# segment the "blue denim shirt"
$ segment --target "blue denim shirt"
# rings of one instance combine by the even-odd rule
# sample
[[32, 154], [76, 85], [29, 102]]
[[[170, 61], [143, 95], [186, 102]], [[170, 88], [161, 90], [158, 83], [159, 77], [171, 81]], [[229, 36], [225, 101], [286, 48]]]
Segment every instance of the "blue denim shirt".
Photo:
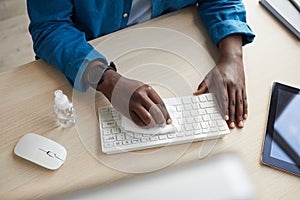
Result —
[[[132, 0], [52, 0], [48, 1], [34, 0], [27, 0], [27, 7], [30, 20], [29, 30], [32, 36], [35, 52], [38, 57], [55, 66], [66, 76], [76, 89], [83, 91], [88, 89], [82, 86], [82, 81], [75, 81], [77, 74], [81, 77], [89, 62], [96, 59], [105, 59], [104, 55], [94, 49], [87, 41], [123, 28], [127, 27], [128, 18], [124, 13], [130, 14]], [[238, 33], [243, 35], [243, 45], [253, 41], [254, 35], [246, 22], [246, 15], [244, 6], [241, 0], [201, 0], [198, 5], [199, 14], [214, 44], [218, 45], [219, 41], [228, 35]], [[165, 13], [178, 10], [184, 7], [197, 4], [197, 0], [152, 0], [152, 19]]]

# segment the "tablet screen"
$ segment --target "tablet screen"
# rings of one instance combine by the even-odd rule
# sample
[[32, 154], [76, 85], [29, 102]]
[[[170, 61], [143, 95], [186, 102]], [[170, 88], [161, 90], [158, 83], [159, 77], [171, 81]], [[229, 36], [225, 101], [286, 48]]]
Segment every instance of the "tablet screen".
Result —
[[[265, 137], [263, 150], [262, 154], [262, 162], [267, 165], [292, 173], [300, 176], [300, 168], [295, 162], [295, 157], [291, 158], [290, 153], [286, 147], [288, 146], [294, 149], [294, 152], [299, 152], [300, 137], [300, 106], [300, 100], [299, 89], [288, 86], [280, 83], [274, 82], [272, 88], [272, 92], [270, 102], [268, 118]], [[280, 140], [276, 139], [276, 142], [273, 137], [278, 138], [280, 135]], [[284, 146], [280, 141], [286, 142]]]

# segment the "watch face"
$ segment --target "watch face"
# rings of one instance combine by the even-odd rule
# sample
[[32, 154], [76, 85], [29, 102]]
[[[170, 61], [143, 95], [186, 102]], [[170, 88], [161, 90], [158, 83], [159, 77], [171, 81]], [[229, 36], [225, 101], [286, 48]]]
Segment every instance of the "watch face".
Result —
[[91, 85], [95, 85], [98, 84], [102, 76], [103, 72], [105, 69], [105, 67], [103, 66], [98, 65], [96, 66], [91, 68], [88, 73], [88, 78], [87, 76], [88, 81]]

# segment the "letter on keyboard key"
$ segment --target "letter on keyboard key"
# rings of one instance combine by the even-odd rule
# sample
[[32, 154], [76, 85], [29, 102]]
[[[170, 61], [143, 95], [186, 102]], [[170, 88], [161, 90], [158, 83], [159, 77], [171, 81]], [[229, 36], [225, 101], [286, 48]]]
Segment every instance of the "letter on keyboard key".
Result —
[[124, 145], [128, 145], [132, 143], [131, 142], [130, 140], [127, 140], [123, 141], [123, 143]]
[[122, 141], [125, 140], [125, 135], [123, 134], [118, 134], [117, 133], [116, 138], [118, 141]]
[[121, 146], [122, 145], [122, 141], [117, 141], [113, 143], [115, 144], [113, 145], [117, 146]]
[[116, 125], [115, 121], [110, 121], [108, 122], [102, 122], [103, 128], [109, 128], [117, 126]]
[[113, 136], [105, 136], [104, 139], [105, 142], [114, 142], [116, 139], [116, 137], [112, 135]]

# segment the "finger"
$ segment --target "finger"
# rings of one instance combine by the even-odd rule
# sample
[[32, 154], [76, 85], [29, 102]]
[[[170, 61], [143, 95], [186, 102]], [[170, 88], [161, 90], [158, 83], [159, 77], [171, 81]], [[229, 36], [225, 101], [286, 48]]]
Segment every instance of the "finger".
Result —
[[208, 81], [209, 80], [204, 79], [200, 84], [197, 89], [198, 90], [193, 93], [195, 95], [199, 95], [205, 93], [208, 89], [208, 84], [209, 86]]
[[163, 126], [166, 122], [166, 120], [161, 110], [160, 109], [150, 98], [146, 97], [144, 100], [143, 105], [145, 109], [149, 112], [151, 116], [154, 120], [154, 123], [159, 124], [157, 125]]
[[143, 127], [147, 126], [143, 121], [135, 112], [131, 112], [130, 115], [132, 121], [137, 125], [141, 127]]
[[243, 103], [242, 91], [237, 91], [236, 96], [236, 121], [237, 125], [239, 128], [243, 128], [244, 124], [243, 123], [243, 112], [244, 108]]
[[226, 89], [225, 93], [220, 97], [221, 111], [222, 114], [224, 118], [224, 120], [228, 121], [229, 119], [229, 103], [227, 89]]
[[139, 119], [143, 122], [144, 126], [148, 126], [150, 127], [155, 125], [154, 120], [151, 115], [148, 111], [148, 110], [143, 107], [145, 106], [139, 105], [135, 107], [133, 111], [135, 112]]
[[153, 101], [154, 105], [155, 103], [159, 109], [162, 113], [164, 118], [164, 123], [169, 124], [172, 122], [170, 115], [164, 103], [160, 97], [155, 90], [150, 87], [149, 88], [149, 95], [148, 93], [149, 98]]
[[229, 88], [228, 91], [229, 89], [228, 95], [229, 93], [229, 120], [228, 124], [229, 122], [229, 127], [231, 128], [235, 128], [235, 118], [236, 102], [236, 90], [232, 89]]
[[247, 119], [248, 115], [248, 104], [246, 92], [244, 89], [242, 94], [243, 102], [243, 118], [246, 119]]

